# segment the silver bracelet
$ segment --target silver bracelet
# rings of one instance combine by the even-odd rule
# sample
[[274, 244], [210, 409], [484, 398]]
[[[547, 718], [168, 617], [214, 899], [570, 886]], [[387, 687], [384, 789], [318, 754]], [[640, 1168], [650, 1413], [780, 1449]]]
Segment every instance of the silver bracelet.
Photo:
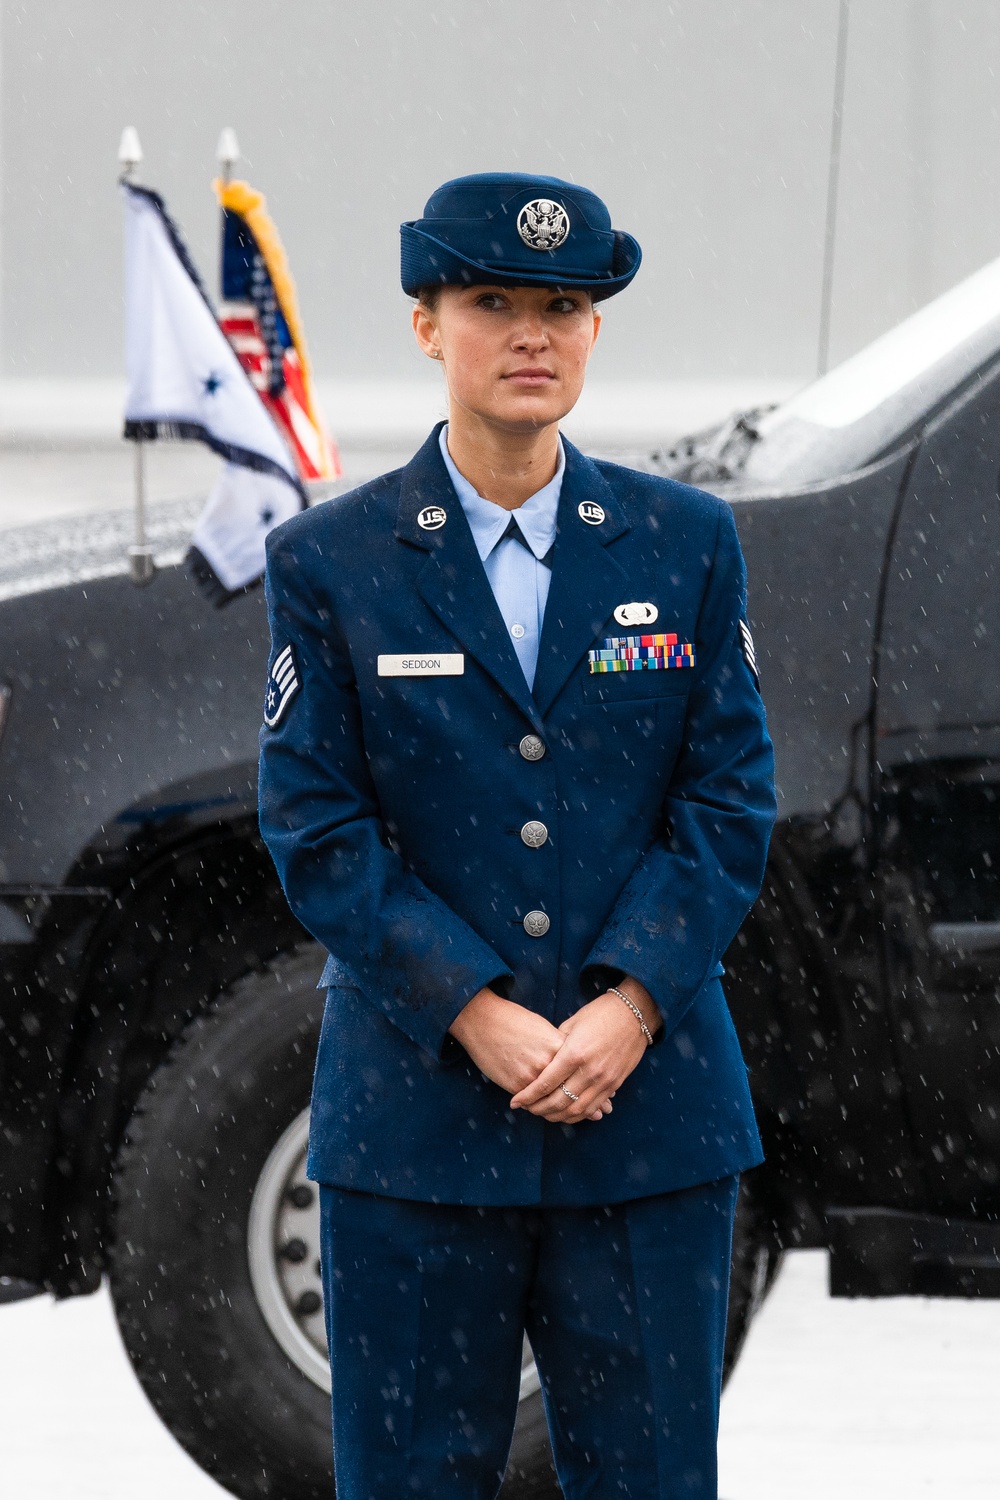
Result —
[[630, 998], [614, 985], [609, 985], [608, 990], [618, 996], [627, 1006], [637, 1019], [648, 1047], [653, 1044], [653, 1036], [647, 1025], [640, 1009]]

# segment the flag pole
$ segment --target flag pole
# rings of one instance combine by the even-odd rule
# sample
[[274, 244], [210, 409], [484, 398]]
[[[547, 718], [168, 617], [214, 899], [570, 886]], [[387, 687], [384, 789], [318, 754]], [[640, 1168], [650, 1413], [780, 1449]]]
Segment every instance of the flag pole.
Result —
[[[228, 185], [231, 181], [233, 167], [241, 155], [235, 130], [228, 126], [221, 129], [216, 148], [216, 158], [223, 184]], [[225, 236], [223, 227], [220, 243], [219, 288], [221, 297], [223, 293], [224, 271], [223, 265]], [[223, 210], [221, 217], [224, 227], [225, 215]]]
[[[134, 475], [135, 541], [128, 549], [130, 577], [135, 584], [141, 586], [151, 582], [156, 572], [153, 550], [146, 537], [144, 443], [141, 436], [134, 439]], [[135, 168], [144, 157], [136, 128], [128, 125], [123, 129], [118, 150], [118, 159], [121, 169], [119, 182], [128, 182]]]
[[833, 101], [830, 142], [818, 343], [817, 376], [827, 373], [829, 358], [837, 216], [841, 165], [841, 156], [850, 0], [840, 0], [836, 46]]

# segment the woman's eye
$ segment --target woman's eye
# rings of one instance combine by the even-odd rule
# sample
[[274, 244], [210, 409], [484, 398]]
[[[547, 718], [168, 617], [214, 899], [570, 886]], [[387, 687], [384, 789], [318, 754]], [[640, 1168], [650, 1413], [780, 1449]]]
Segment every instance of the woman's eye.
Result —
[[550, 305], [550, 310], [560, 313], [566, 313], [578, 311], [579, 306], [578, 300], [568, 297], [561, 297], [554, 300]]
[[484, 294], [478, 300], [478, 305], [488, 310], [496, 310], [501, 309], [504, 305], [504, 299], [498, 294]]

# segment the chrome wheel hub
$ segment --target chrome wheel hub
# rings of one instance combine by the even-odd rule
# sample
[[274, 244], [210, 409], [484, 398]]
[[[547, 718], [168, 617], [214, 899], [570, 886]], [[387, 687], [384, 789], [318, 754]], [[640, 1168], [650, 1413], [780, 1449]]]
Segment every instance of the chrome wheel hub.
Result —
[[[253, 1194], [248, 1229], [248, 1258], [252, 1285], [262, 1314], [274, 1338], [290, 1361], [319, 1388], [329, 1393], [331, 1386], [320, 1267], [320, 1227], [319, 1188], [305, 1177], [310, 1111], [305, 1110], [289, 1125], [268, 1156]], [[539, 1389], [539, 1378], [526, 1338], [523, 1351], [520, 1393], [521, 1401]]]

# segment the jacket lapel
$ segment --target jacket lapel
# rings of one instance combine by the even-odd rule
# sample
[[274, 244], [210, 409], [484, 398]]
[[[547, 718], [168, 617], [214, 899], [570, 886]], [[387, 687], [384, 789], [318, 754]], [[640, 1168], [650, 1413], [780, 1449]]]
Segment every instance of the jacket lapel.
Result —
[[[625, 600], [626, 574], [605, 549], [608, 543], [628, 529], [628, 522], [609, 484], [594, 464], [564, 439], [566, 466], [560, 497], [552, 578], [544, 616], [533, 693], [539, 713], [546, 714], [584, 653], [591, 648], [616, 606]], [[580, 507], [594, 515], [599, 506], [604, 518], [596, 525], [581, 518]]]
[[[541, 728], [540, 715], [527, 684], [474, 543], [467, 520], [439, 452], [440, 423], [403, 472], [396, 529], [397, 537], [430, 553], [416, 581], [421, 597], [450, 631], [537, 727]], [[439, 507], [447, 515], [444, 523], [431, 530], [421, 527], [418, 518], [427, 507]]]

